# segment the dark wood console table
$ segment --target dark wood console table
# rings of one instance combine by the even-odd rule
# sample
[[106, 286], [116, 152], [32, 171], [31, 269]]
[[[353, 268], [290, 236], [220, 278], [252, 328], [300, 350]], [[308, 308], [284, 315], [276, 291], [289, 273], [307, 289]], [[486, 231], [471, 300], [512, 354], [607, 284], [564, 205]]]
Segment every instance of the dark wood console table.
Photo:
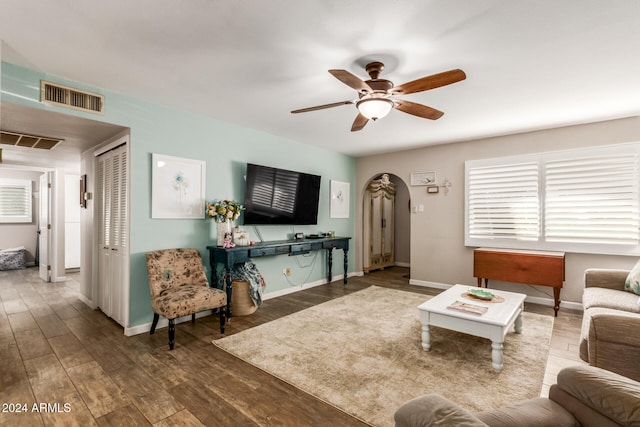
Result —
[[332, 279], [332, 253], [335, 248], [343, 250], [344, 272], [343, 283], [347, 284], [349, 237], [327, 237], [327, 238], [292, 240], [268, 241], [249, 246], [237, 246], [233, 248], [226, 248], [215, 246], [208, 246], [211, 271], [211, 283], [215, 284], [217, 280], [217, 264], [223, 264], [226, 273], [227, 307], [227, 315], [231, 318], [232, 278], [229, 273], [235, 264], [247, 262], [252, 258], [279, 255], [299, 255], [318, 250], [327, 250], [327, 264], [328, 270], [327, 279], [330, 283]]
[[518, 283], [553, 287], [555, 316], [557, 316], [560, 302], [560, 293], [565, 277], [565, 252], [551, 252], [523, 251], [504, 249], [496, 249], [480, 248], [474, 250], [474, 277], [477, 277], [478, 287], [482, 287], [482, 280], [487, 288], [489, 279]]

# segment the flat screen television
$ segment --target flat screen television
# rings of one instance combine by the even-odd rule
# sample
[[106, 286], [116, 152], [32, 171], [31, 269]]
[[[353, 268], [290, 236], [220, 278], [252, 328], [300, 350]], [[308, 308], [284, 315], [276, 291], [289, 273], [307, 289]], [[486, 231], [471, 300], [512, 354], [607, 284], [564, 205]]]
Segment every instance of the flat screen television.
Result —
[[244, 220], [245, 225], [310, 225], [317, 224], [318, 207], [321, 177], [316, 175], [247, 163]]

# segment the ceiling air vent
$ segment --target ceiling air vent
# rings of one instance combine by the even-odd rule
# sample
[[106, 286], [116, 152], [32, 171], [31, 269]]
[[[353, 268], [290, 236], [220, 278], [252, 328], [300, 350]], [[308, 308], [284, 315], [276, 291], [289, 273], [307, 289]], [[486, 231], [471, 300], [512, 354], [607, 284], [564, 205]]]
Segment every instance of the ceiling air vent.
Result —
[[64, 140], [63, 139], [29, 135], [16, 132], [11, 132], [2, 130], [0, 133], [0, 144], [10, 145], [30, 148], [34, 148], [47, 150], [51, 150]]
[[56, 84], [42, 80], [41, 83], [41, 90], [40, 101], [56, 105], [98, 114], [104, 114], [104, 96]]

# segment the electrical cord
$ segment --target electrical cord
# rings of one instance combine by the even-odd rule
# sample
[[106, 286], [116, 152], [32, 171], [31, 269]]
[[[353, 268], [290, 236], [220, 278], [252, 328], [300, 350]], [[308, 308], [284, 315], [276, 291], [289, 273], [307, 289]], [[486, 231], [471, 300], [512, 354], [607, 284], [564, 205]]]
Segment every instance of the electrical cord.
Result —
[[[309, 281], [310, 278], [317, 260], [318, 252], [316, 252], [311, 256], [313, 257], [311, 263], [311, 264], [305, 266], [301, 264], [299, 259], [298, 258], [299, 255], [294, 256], [296, 263], [301, 268], [310, 268], [309, 273], [302, 283], [299, 284], [293, 283], [290, 280], [286, 275], [284, 275], [285, 279], [290, 286], [302, 286]], [[307, 255], [301, 255], [307, 257], [309, 256]]]
[[253, 226], [255, 233], [259, 242], [263, 242], [264, 241], [260, 232], [259, 228], [257, 226]]

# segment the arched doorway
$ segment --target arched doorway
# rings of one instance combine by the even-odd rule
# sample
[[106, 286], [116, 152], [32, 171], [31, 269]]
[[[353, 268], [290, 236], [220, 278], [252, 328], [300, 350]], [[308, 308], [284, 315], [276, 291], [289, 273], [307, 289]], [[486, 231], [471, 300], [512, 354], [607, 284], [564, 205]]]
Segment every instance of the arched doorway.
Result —
[[[410, 239], [411, 235], [410, 200], [409, 188], [402, 178], [394, 174], [384, 172], [375, 175], [368, 181], [363, 196], [363, 204], [362, 231], [363, 235], [362, 264], [364, 273], [371, 271], [394, 266], [410, 267]], [[374, 192], [376, 197], [371, 198]]]

